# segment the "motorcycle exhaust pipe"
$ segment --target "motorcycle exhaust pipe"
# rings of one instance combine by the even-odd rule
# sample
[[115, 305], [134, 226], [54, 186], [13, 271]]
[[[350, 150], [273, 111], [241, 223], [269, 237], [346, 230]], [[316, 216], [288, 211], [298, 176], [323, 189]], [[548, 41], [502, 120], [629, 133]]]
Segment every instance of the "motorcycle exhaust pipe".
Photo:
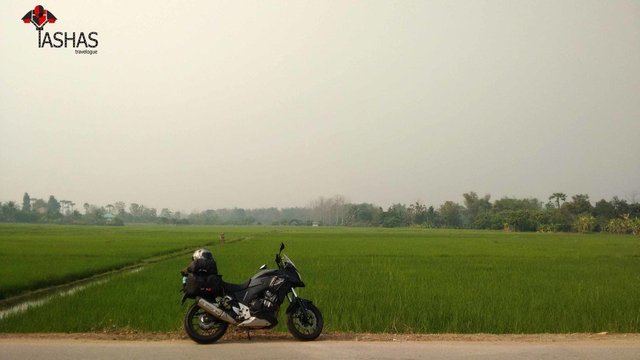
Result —
[[197, 302], [198, 305], [208, 313], [212, 315], [218, 319], [232, 324], [237, 325], [237, 321], [217, 306], [207, 301], [202, 298], [200, 298]]

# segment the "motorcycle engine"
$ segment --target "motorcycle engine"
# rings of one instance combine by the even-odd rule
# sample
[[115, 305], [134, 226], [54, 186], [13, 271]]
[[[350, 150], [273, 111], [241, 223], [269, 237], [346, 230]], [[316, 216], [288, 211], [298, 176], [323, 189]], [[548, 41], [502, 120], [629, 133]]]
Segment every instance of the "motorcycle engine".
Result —
[[277, 310], [277, 295], [273, 293], [269, 290], [264, 291], [264, 297], [255, 299], [250, 302], [249, 305], [252, 312], [273, 311]]

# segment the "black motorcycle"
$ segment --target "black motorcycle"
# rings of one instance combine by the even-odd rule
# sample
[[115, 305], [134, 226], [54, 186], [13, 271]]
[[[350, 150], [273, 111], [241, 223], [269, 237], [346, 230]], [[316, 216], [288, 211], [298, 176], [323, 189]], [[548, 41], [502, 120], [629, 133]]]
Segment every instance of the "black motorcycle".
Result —
[[[321, 312], [311, 301], [298, 297], [295, 288], [305, 286], [295, 265], [282, 251], [286, 247], [281, 243], [279, 253], [274, 256], [278, 269], [267, 269], [266, 264], [261, 266], [259, 272], [242, 284], [227, 283], [216, 277], [218, 283], [204, 286], [195, 298], [195, 302], [188, 310], [184, 318], [184, 328], [189, 337], [199, 343], [213, 343], [222, 337], [230, 324], [246, 330], [261, 329], [268, 329], [276, 327], [279, 310], [285, 299], [289, 299], [289, 305], [286, 311], [288, 328], [292, 335], [300, 340], [315, 340], [320, 334], [323, 327], [323, 320]], [[183, 285], [187, 281], [187, 277], [183, 275]], [[189, 295], [185, 293], [184, 301]]]

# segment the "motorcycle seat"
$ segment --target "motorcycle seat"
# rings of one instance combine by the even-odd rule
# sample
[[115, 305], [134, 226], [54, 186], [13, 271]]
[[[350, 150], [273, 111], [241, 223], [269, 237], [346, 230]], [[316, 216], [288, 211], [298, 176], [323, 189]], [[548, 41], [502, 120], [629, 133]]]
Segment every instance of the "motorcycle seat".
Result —
[[245, 282], [240, 284], [235, 284], [231, 283], [223, 282], [223, 286], [225, 293], [234, 293], [242, 291], [248, 288], [250, 283], [251, 279], [250, 279]]

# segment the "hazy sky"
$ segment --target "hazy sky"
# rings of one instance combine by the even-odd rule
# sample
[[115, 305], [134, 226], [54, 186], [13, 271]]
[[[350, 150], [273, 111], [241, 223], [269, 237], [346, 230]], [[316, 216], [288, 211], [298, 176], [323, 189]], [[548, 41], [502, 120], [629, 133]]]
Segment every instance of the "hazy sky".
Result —
[[59, 19], [43, 29], [49, 32], [98, 32], [98, 55], [75, 54], [73, 49], [38, 48], [36, 27], [20, 20], [36, 3], [32, 1], [3, 2], [0, 18], [0, 201], [20, 201], [25, 190], [34, 197], [66, 199], [103, 205], [119, 200], [186, 211], [225, 207], [297, 206], [321, 196], [344, 195], [353, 202], [372, 202], [383, 206], [420, 200], [436, 206], [446, 200], [462, 201], [462, 192], [490, 193], [493, 199], [508, 196], [547, 198], [552, 192], [587, 193], [594, 199], [640, 194], [640, 1], [291, 1], [53, 1], [40, 3]]

